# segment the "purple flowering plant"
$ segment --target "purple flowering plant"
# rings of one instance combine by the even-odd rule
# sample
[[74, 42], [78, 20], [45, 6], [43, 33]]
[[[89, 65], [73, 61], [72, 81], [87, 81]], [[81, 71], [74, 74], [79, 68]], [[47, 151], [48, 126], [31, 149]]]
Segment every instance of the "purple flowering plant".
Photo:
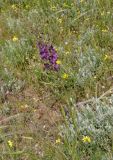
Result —
[[37, 46], [38, 46], [40, 54], [41, 59], [44, 61], [44, 68], [50, 70], [58, 71], [60, 67], [57, 63], [58, 57], [58, 55], [56, 51], [53, 47], [52, 45], [47, 44], [40, 42], [39, 42]]

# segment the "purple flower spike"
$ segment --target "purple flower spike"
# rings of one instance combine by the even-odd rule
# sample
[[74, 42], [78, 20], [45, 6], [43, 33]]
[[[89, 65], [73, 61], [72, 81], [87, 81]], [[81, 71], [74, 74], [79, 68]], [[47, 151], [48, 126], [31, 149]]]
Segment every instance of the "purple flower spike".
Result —
[[45, 60], [43, 59], [48, 60], [49, 59], [49, 55], [48, 46], [46, 44], [38, 43], [38, 45], [40, 53], [42, 59]]
[[51, 64], [55, 64], [58, 58], [57, 54], [55, 53], [49, 57], [49, 60]]
[[50, 53], [50, 55], [49, 60], [51, 64], [55, 64], [58, 58], [58, 56], [55, 49], [54, 49], [52, 45], [51, 45], [49, 49]]
[[48, 49], [42, 49], [41, 51], [40, 49], [40, 54], [42, 59], [48, 60], [49, 58], [49, 54], [47, 50]]
[[56, 51], [53, 47], [52, 45], [48, 45], [44, 43], [39, 42], [37, 46], [39, 49], [40, 55], [42, 60], [48, 61], [46, 62], [48, 63], [44, 63], [45, 70], [46, 69], [54, 69], [52, 70], [58, 71], [60, 67], [57, 63], [56, 65], [56, 62], [58, 58], [57, 52]]

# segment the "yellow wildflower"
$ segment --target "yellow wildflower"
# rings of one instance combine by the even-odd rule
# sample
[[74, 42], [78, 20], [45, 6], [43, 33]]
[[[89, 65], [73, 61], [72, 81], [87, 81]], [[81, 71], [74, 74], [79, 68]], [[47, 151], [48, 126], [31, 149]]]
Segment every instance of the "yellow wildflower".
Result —
[[103, 31], [104, 33], [109, 31], [106, 29], [102, 29], [102, 33]]
[[16, 5], [14, 3], [11, 7], [12, 9], [16, 9]]
[[17, 11], [17, 8], [15, 4], [14, 4], [10, 7], [15, 11]]
[[58, 22], [61, 23], [62, 23], [62, 19], [60, 18], [58, 18]]
[[28, 8], [31, 6], [27, 5], [25, 7], [26, 9], [30, 9]]
[[8, 140], [8, 144], [10, 148], [11, 147], [12, 149], [13, 145], [13, 142], [10, 140]]
[[101, 16], [102, 16], [106, 13], [104, 12], [105, 11], [101, 12]]
[[106, 54], [104, 58], [104, 60], [106, 60], [111, 59], [109, 58], [111, 57]]
[[57, 139], [56, 140], [56, 144], [61, 143], [61, 139], [59, 138]]
[[54, 12], [57, 8], [55, 6], [51, 6], [51, 8]]
[[58, 60], [57, 59], [56, 64], [61, 64], [61, 62], [62, 61]]
[[68, 78], [68, 74], [64, 73], [62, 76], [63, 79], [67, 79]]
[[83, 136], [82, 141], [85, 143], [86, 142], [90, 143], [91, 142], [91, 138], [88, 136]]
[[68, 51], [66, 51], [65, 54], [67, 55], [71, 52]]
[[16, 36], [14, 36], [12, 40], [15, 42], [18, 41], [18, 37]]

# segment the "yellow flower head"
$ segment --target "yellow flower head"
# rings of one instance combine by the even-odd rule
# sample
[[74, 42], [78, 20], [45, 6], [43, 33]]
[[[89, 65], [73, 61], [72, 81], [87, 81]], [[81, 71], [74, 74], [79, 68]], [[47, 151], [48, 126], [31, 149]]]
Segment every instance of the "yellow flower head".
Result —
[[14, 3], [11, 7], [12, 9], [16, 9], [16, 5]]
[[26, 9], [30, 9], [28, 8], [31, 6], [27, 5], [25, 7]]
[[83, 136], [82, 141], [85, 143], [86, 142], [90, 143], [91, 142], [91, 138], [88, 136]]
[[67, 55], [71, 53], [68, 51], [64, 53]]
[[104, 60], [106, 60], [111, 59], [109, 58], [111, 57], [106, 54], [104, 58]]
[[56, 64], [61, 64], [61, 62], [62, 61], [58, 60], [57, 59]]
[[57, 19], [59, 23], [62, 23], [62, 19], [60, 18]]
[[14, 4], [10, 7], [15, 11], [17, 11], [17, 8], [15, 4]]
[[15, 42], [16, 41], [18, 41], [18, 37], [14, 36], [12, 40]]
[[102, 29], [102, 33], [103, 32], [105, 33], [109, 31], [106, 29]]
[[56, 6], [51, 6], [51, 9], [54, 11], [57, 9]]
[[13, 145], [13, 142], [10, 140], [8, 140], [8, 144], [10, 148], [11, 147], [12, 149]]
[[64, 73], [62, 76], [63, 79], [67, 79], [68, 78], [68, 74]]
[[101, 16], [102, 16], [106, 13], [104, 12], [105, 11], [101, 12]]
[[57, 139], [56, 140], [56, 144], [61, 143], [61, 139], [59, 138]]

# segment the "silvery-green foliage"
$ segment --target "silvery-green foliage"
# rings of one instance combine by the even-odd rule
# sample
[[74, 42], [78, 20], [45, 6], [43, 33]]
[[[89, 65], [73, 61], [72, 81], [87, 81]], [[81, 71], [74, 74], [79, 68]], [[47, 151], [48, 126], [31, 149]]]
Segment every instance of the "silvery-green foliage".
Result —
[[[78, 119], [77, 120], [77, 126], [75, 127], [73, 120], [70, 113], [69, 111], [67, 118], [66, 116], [66, 124], [62, 125], [60, 134], [64, 137], [62, 138], [67, 138], [70, 143], [74, 141], [76, 141], [77, 137], [82, 143], [82, 137], [84, 136], [88, 136], [92, 139], [91, 140], [89, 151], [94, 150], [95, 147], [105, 153], [106, 151], [109, 152], [112, 148], [113, 130], [113, 95], [111, 95], [108, 99], [108, 97], [106, 98], [102, 101], [98, 100], [97, 102], [90, 104], [82, 105], [79, 111], [77, 109], [77, 112], [75, 116], [72, 116]], [[86, 146], [82, 145], [82, 146], [80, 145], [81, 151]]]
[[84, 84], [88, 78], [92, 78], [95, 74], [95, 72], [98, 68], [99, 66], [103, 65], [101, 61], [100, 62], [100, 57], [103, 56], [97, 53], [96, 54], [96, 50], [91, 48], [92, 47], [88, 47], [86, 51], [85, 52], [81, 52], [78, 57], [79, 67], [79, 69], [77, 75], [77, 81], [80, 85], [84, 85]]
[[108, 102], [97, 102], [97, 103], [93, 105], [89, 105], [83, 106], [83, 108], [81, 112], [77, 112], [78, 124], [79, 130], [81, 135], [90, 135], [92, 138], [92, 142], [98, 146], [103, 148], [107, 150], [110, 147], [107, 147], [112, 145], [112, 141], [113, 133], [112, 135], [113, 127], [113, 96], [112, 96], [106, 101]]
[[78, 115], [78, 121], [79, 127], [82, 132], [86, 130], [86, 131], [90, 131], [92, 133], [96, 133], [100, 134], [99, 133], [107, 131], [107, 132], [111, 132], [111, 131], [113, 127], [113, 120], [112, 122], [113, 118], [112, 119], [113, 115], [113, 98], [111, 95], [111, 98], [110, 98], [108, 103], [103, 102], [99, 102], [97, 103], [93, 106], [94, 105], [89, 105], [87, 104], [82, 110], [82, 111], [77, 113]]
[[24, 28], [22, 27], [24, 27], [24, 23], [22, 23], [22, 22], [19, 18], [15, 18], [10, 15], [6, 20], [6, 24], [7, 24], [9, 30], [13, 32], [16, 31], [21, 31], [22, 32]]

